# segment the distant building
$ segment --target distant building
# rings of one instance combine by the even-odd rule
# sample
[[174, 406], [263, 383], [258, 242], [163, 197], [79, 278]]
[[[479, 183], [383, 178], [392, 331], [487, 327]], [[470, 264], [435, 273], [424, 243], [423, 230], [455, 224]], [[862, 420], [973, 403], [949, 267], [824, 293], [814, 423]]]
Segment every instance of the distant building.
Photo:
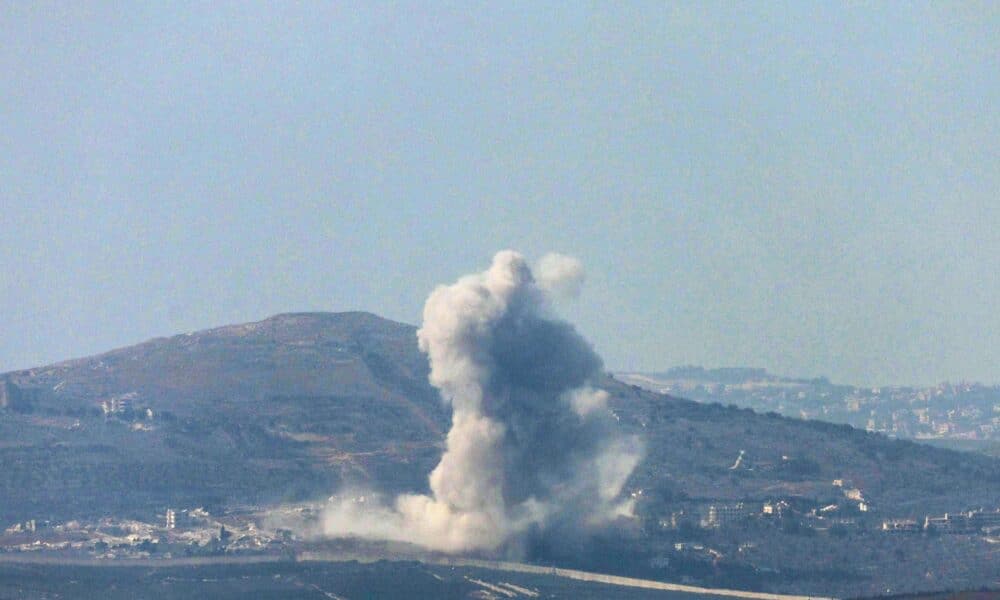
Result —
[[942, 516], [927, 516], [924, 521], [923, 529], [932, 530], [943, 533], [958, 534], [969, 534], [1000, 527], [1000, 511], [990, 511], [977, 510], [959, 513], [946, 513]]
[[133, 401], [138, 398], [138, 394], [131, 392], [130, 393], [122, 394], [110, 397], [101, 402], [101, 408], [105, 416], [109, 416], [122, 413], [129, 411], [132, 406]]
[[781, 500], [774, 502], [768, 502], [763, 504], [762, 507], [761, 514], [768, 517], [775, 517], [779, 518], [784, 516], [790, 508], [789, 503], [783, 500]]
[[35, 532], [37, 527], [36, 521], [33, 518], [24, 522], [15, 523], [15, 524], [5, 529], [5, 534], [12, 534], [28, 532]]
[[924, 530], [932, 530], [944, 533], [958, 534], [961, 533], [970, 533], [974, 531], [970, 520], [968, 514], [962, 513], [954, 514], [950, 513], [946, 513], [942, 516], [936, 517], [928, 516], [924, 519]]
[[733, 505], [724, 505], [714, 504], [709, 506], [707, 514], [703, 524], [705, 527], [716, 528], [731, 524], [749, 516], [743, 503], [738, 503]]
[[883, 521], [881, 529], [886, 532], [905, 532], [910, 533], [919, 532], [921, 529], [916, 520], [912, 519], [892, 519]]
[[972, 527], [977, 530], [982, 530], [1000, 527], [1000, 509], [992, 511], [974, 511], [970, 513], [969, 518]]
[[864, 501], [864, 498], [862, 490], [858, 488], [852, 488], [850, 489], [845, 489], [844, 494], [847, 499], [857, 501]]

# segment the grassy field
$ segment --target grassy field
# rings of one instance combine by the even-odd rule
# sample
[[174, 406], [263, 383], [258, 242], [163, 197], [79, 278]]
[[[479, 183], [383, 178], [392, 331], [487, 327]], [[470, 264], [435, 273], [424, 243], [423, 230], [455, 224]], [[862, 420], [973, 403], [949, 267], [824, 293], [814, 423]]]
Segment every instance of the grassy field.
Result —
[[636, 589], [567, 579], [545, 574], [502, 572], [471, 567], [431, 565], [415, 562], [382, 562], [364, 563], [350, 561], [339, 563], [275, 563], [170, 567], [118, 566], [0, 565], [0, 599], [52, 599], [109, 600], [147, 598], [189, 600], [193, 598], [318, 599], [359, 599], [366, 598], [409, 599], [524, 598], [625, 599], [668, 598], [679, 600], [721, 600], [722, 596]]

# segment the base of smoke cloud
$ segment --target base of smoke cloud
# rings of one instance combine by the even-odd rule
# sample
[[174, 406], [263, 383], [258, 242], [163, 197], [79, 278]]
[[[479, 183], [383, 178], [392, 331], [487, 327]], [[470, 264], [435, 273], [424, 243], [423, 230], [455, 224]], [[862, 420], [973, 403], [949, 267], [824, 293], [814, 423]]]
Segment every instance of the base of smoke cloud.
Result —
[[[378, 493], [362, 489], [346, 490], [329, 499], [319, 518], [319, 532], [327, 537], [402, 542], [445, 553], [464, 553], [475, 552], [522, 559], [528, 538], [543, 539], [547, 532], [559, 539], [571, 534], [579, 539], [602, 530], [617, 519], [633, 517], [633, 499], [621, 497], [626, 481], [643, 455], [642, 442], [635, 436], [610, 437], [592, 459], [577, 466], [582, 475], [568, 481], [550, 497], [545, 499], [531, 498], [512, 506], [499, 501], [476, 511], [463, 511], [426, 494], [402, 494], [390, 502]], [[601, 390], [582, 389], [566, 395], [563, 399], [581, 419], [608, 419], [611, 413], [606, 407], [607, 393]], [[494, 439], [502, 437], [503, 426], [495, 423], [483, 423], [481, 429], [492, 430]], [[481, 451], [489, 453], [489, 436], [477, 436], [465, 443], [485, 443]], [[444, 463], [429, 476], [433, 483], [437, 474], [450, 467]], [[585, 494], [589, 501], [579, 502]]]
[[417, 341], [430, 360], [430, 379], [454, 411], [441, 461], [429, 476], [431, 494], [404, 494], [390, 501], [369, 493], [343, 493], [331, 499], [321, 517], [322, 530], [327, 536], [403, 542], [442, 552], [509, 553], [549, 534], [581, 536], [631, 514], [631, 503], [621, 498], [623, 487], [642, 454], [639, 440], [619, 433], [615, 416], [607, 407], [607, 394], [588, 385], [601, 374], [601, 359], [571, 325], [554, 317], [551, 298], [574, 290], [582, 280], [583, 268], [575, 259], [558, 255], [546, 257], [536, 277], [520, 253], [508, 251], [497, 253], [488, 271], [463, 277], [450, 286], [439, 286], [428, 299]]
[[[317, 523], [308, 524], [284, 522], [282, 529], [293, 531], [306, 540], [358, 540], [375, 543], [397, 543], [405, 547], [418, 548], [433, 554], [461, 554], [509, 560], [523, 560], [536, 553], [535, 548], [542, 546], [551, 549], [585, 548], [591, 539], [613, 535], [624, 536], [638, 524], [632, 513], [634, 503], [631, 499], [618, 503], [600, 518], [581, 521], [564, 516], [547, 522], [541, 518], [544, 509], [538, 506], [537, 518], [525, 518], [514, 527], [506, 526], [503, 537], [497, 539], [493, 523], [470, 523], [466, 520], [481, 518], [478, 514], [460, 516], [449, 512], [441, 513], [441, 506], [425, 495], [401, 495], [390, 505], [383, 496], [368, 490], [356, 490], [343, 492], [329, 499]], [[468, 532], [477, 529], [483, 534], [478, 540]], [[455, 519], [467, 519], [461, 523]]]
[[[394, 507], [385, 504], [383, 499], [370, 492], [354, 492], [357, 496], [346, 493], [331, 499], [322, 517], [319, 529], [311, 530], [308, 537], [351, 538], [376, 542], [397, 542], [447, 554], [474, 554], [515, 559], [524, 558], [528, 544], [545, 539], [561, 540], [570, 537], [581, 540], [604, 531], [619, 518], [631, 518], [632, 501], [623, 502], [605, 519], [588, 521], [584, 523], [568, 520], [560, 520], [541, 525], [542, 519], [524, 519], [514, 527], [505, 524], [503, 538], [496, 537], [494, 523], [468, 521], [483, 518], [479, 513], [458, 515], [449, 511], [428, 497], [421, 495], [406, 495], [398, 497]], [[365, 498], [366, 502], [358, 502], [359, 497]], [[478, 538], [472, 532], [482, 533]]]
[[[507, 540], [509, 531], [520, 528], [512, 517], [498, 513], [490, 514], [482, 511], [460, 512], [426, 495], [406, 494], [397, 497], [391, 505], [376, 493], [353, 491], [331, 498], [321, 518], [323, 532], [330, 537], [350, 537], [369, 540], [404, 542], [431, 550], [449, 553], [468, 552], [478, 550], [495, 550]], [[528, 516], [523, 522], [525, 527], [534, 520]]]

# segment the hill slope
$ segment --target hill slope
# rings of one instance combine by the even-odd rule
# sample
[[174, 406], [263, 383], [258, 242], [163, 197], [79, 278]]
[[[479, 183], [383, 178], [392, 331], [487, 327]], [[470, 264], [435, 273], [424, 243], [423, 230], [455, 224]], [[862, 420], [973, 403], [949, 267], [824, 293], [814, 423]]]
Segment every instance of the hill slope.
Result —
[[[427, 382], [427, 362], [416, 346], [415, 328], [366, 313], [281, 314], [263, 321], [159, 339], [96, 356], [3, 375], [9, 394], [23, 401], [0, 416], [0, 458], [9, 471], [0, 484], [0, 520], [100, 514], [131, 507], [138, 511], [180, 503], [262, 502], [325, 495], [345, 480], [366, 480], [388, 490], [424, 488], [426, 475], [438, 457], [449, 414]], [[647, 444], [647, 456], [631, 485], [697, 498], [731, 499], [834, 495], [830, 480], [844, 478], [863, 488], [870, 504], [901, 516], [1000, 502], [1000, 461], [893, 440], [841, 426], [769, 416], [655, 394], [608, 378], [604, 383], [624, 427], [640, 432]], [[743, 468], [730, 469], [743, 450]]]
[[[427, 381], [428, 364], [417, 348], [415, 328], [365, 313], [282, 314], [259, 322], [158, 339], [92, 357], [0, 375], [0, 525], [30, 519], [60, 522], [113, 515], [151, 521], [168, 507], [228, 507], [325, 498], [346, 483], [362, 483], [392, 493], [405, 490], [423, 491], [441, 452], [450, 414]], [[636, 497], [643, 543], [603, 550], [593, 557], [573, 556], [567, 566], [653, 578], [693, 577], [705, 585], [853, 595], [882, 591], [884, 582], [908, 581], [911, 589], [974, 587], [1000, 582], [985, 539], [978, 535], [928, 537], [879, 533], [881, 519], [922, 519], [924, 515], [1000, 506], [1000, 459], [898, 441], [842, 425], [798, 420], [660, 395], [607, 377], [602, 381], [621, 426], [643, 437], [647, 453], [626, 487]], [[737, 504], [745, 519], [738, 525], [701, 529], [698, 520]], [[799, 520], [761, 519], [762, 503], [784, 499]], [[830, 519], [816, 518], [816, 509], [836, 505]], [[899, 561], [899, 556], [919, 557], [918, 565]]]
[[374, 479], [398, 487], [423, 486], [424, 472], [436, 459], [448, 417], [435, 391], [426, 383], [428, 365], [415, 346], [415, 328], [363, 313], [279, 315], [263, 321], [154, 340], [101, 355], [3, 375], [8, 397], [18, 399], [0, 417], [0, 457], [7, 473], [0, 483], [0, 520], [34, 518], [64, 519], [114, 513], [141, 514], [173, 505], [263, 502], [301, 499], [331, 492], [343, 479]]

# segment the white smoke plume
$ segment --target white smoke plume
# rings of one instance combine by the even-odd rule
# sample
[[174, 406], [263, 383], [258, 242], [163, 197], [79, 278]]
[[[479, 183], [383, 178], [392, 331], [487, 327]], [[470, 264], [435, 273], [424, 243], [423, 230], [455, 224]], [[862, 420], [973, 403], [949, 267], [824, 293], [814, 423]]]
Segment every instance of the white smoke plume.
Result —
[[535, 270], [536, 278], [540, 287], [553, 296], [568, 298], [574, 298], [579, 297], [584, 280], [584, 271], [582, 263], [577, 258], [555, 253], [549, 253], [541, 259]]
[[521, 254], [504, 250], [496, 255], [489, 269], [433, 291], [425, 305], [422, 326], [417, 333], [420, 349], [430, 357], [430, 380], [454, 411], [442, 458], [429, 477], [431, 495], [403, 494], [390, 503], [367, 494], [364, 501], [349, 493], [332, 500], [323, 517], [326, 535], [409, 542], [441, 552], [496, 551], [527, 533], [563, 529], [581, 531], [630, 512], [630, 505], [619, 496], [640, 455], [638, 440], [618, 433], [616, 419], [606, 406], [607, 394], [589, 386], [602, 372], [602, 361], [571, 325], [553, 316], [550, 295], [578, 287], [584, 271], [577, 260], [562, 256], [544, 258], [538, 280]]

